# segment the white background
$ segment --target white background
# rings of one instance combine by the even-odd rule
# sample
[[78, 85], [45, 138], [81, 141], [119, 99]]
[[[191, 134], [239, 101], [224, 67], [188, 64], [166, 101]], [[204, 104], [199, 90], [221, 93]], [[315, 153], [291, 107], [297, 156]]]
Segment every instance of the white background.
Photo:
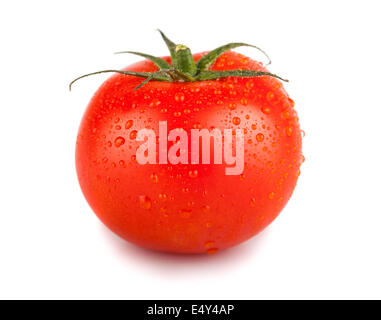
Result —
[[[68, 1], [2, 1], [0, 5], [0, 143], [0, 298], [68, 298], [175, 299], [336, 298], [381, 298], [381, 241], [380, 162], [381, 115], [380, 82], [381, 62], [379, 1], [188, 1]], [[240, 246], [213, 256], [180, 256], [154, 253], [137, 248], [116, 237], [100, 223], [87, 204], [78, 185], [74, 165], [75, 138], [80, 121], [89, 98], [107, 76], [98, 76], [78, 82], [70, 94], [67, 84], [77, 75], [106, 68], [121, 68], [140, 59], [129, 55], [113, 56], [113, 51], [133, 50], [166, 56], [166, 49], [155, 29], [159, 27], [174, 41], [190, 45], [194, 52], [204, 51], [232, 41], [250, 42], [266, 50], [274, 60], [270, 70], [291, 80], [286, 89], [295, 101], [302, 127], [306, 132], [303, 149], [306, 158], [298, 185], [291, 200], [276, 221], [261, 234]], [[254, 50], [241, 49], [237, 50], [256, 59], [264, 58]]]

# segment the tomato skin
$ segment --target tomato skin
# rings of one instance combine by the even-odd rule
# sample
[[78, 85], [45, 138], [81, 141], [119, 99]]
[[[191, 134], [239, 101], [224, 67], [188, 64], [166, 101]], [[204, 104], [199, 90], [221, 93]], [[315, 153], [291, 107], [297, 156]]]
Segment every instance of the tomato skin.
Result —
[[[279, 81], [270, 77], [242, 78], [229, 78], [191, 83], [175, 83], [151, 81], [136, 91], [132, 90], [142, 82], [141, 78], [115, 74], [102, 84], [91, 100], [83, 117], [79, 131], [76, 150], [76, 168], [82, 191], [93, 210], [104, 224], [121, 237], [140, 246], [155, 250], [180, 253], [214, 253], [238, 244], [252, 237], [273, 221], [288, 201], [296, 185], [302, 160], [301, 145], [301, 133], [293, 102]], [[189, 133], [192, 128], [218, 128], [222, 131], [229, 128], [245, 130], [245, 167], [242, 175], [225, 175], [225, 165], [204, 164], [192, 165], [151, 164], [139, 165], [134, 158], [136, 149], [141, 143], [133, 139], [136, 131], [146, 127], [154, 130], [158, 136], [158, 121], [168, 122], [168, 129], [183, 128]], [[266, 71], [262, 65], [240, 54], [229, 51], [220, 56], [211, 70], [248, 69]], [[124, 70], [151, 72], [157, 70], [153, 63], [146, 60], [130, 66]], [[195, 61], [203, 54], [195, 54]]]

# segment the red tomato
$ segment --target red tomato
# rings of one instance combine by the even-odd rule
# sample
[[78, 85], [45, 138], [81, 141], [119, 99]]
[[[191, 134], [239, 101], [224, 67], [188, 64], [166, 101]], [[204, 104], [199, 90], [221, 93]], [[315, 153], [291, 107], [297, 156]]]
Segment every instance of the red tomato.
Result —
[[[88, 106], [79, 130], [76, 152], [76, 166], [80, 184], [87, 201], [101, 221], [119, 236], [142, 247], [161, 251], [181, 253], [214, 253], [238, 244], [250, 238], [262, 230], [275, 219], [290, 198], [296, 184], [302, 159], [301, 146], [301, 133], [294, 105], [279, 80], [268, 76], [249, 78], [234, 77], [196, 82], [174, 82], [150, 81], [136, 91], [132, 90], [142, 82], [141, 78], [116, 73], [100, 86]], [[148, 128], [159, 134], [159, 121], [167, 121], [168, 130], [182, 128], [190, 135], [191, 129], [241, 129], [244, 133], [244, 171], [238, 175], [226, 175], [226, 164], [139, 164], [136, 159], [136, 150], [143, 143], [136, 140], [137, 132], [143, 128]], [[227, 51], [218, 58], [210, 70], [266, 70], [261, 64], [235, 52]], [[139, 72], [153, 72], [158, 69], [151, 61], [145, 60], [124, 69]], [[195, 61], [205, 54], [194, 54]]]

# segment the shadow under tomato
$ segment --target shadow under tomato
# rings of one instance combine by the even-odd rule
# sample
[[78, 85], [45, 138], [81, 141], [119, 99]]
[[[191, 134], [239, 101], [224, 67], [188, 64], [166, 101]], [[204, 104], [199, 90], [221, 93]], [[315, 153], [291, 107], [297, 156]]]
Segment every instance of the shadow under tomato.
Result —
[[197, 269], [202, 269], [203, 272], [211, 272], [215, 273], [219, 271], [225, 271], [239, 266], [250, 260], [254, 259], [257, 251], [266, 237], [269, 229], [267, 229], [251, 239], [239, 245], [212, 255], [206, 254], [179, 254], [154, 251], [142, 248], [128, 242], [120, 238], [100, 223], [101, 232], [105, 238], [115, 250], [116, 254], [119, 258], [127, 260], [129, 264], [134, 263], [146, 268], [153, 269], [153, 271], [158, 271], [161, 275], [166, 274], [169, 276], [176, 274], [188, 273]]

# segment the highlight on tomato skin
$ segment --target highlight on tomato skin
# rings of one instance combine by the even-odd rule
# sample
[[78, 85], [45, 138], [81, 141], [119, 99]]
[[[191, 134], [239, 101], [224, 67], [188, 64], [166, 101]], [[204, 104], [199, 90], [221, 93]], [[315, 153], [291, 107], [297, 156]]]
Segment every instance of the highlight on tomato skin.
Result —
[[[92, 98], [83, 117], [79, 130], [76, 149], [76, 167], [80, 185], [84, 195], [94, 212], [107, 227], [126, 240], [148, 249], [177, 253], [205, 253], [212, 254], [243, 242], [260, 232], [276, 218], [291, 196], [300, 173], [300, 166], [304, 159], [302, 155], [302, 136], [293, 100], [287, 94], [280, 79], [269, 75], [247, 77], [231, 76], [207, 80], [171, 81], [150, 79], [142, 85], [142, 77], [126, 74], [116, 73], [103, 83]], [[250, 70], [270, 74], [263, 64], [238, 53], [228, 50], [220, 54], [207, 69], [213, 72], [236, 70]], [[139, 73], [155, 73], [159, 69], [157, 63], [147, 59], [121, 70]], [[192, 54], [192, 59], [195, 64], [208, 53]], [[163, 61], [171, 65], [171, 57], [163, 57]], [[212, 135], [204, 139], [202, 133]], [[195, 78], [196, 71], [190, 67]]]

